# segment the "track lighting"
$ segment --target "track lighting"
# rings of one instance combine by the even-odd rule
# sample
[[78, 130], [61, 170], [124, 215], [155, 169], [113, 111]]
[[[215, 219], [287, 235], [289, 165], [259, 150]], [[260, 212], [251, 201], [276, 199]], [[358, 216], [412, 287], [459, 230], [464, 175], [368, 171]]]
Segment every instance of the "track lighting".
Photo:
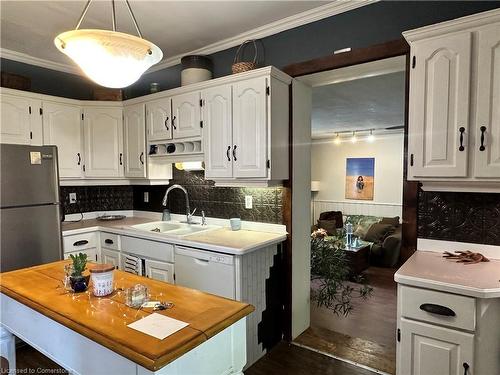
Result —
[[369, 143], [373, 143], [375, 140], [375, 136], [373, 134], [373, 128], [372, 130], [371, 128], [370, 133], [367, 138], [367, 140]]
[[352, 134], [351, 141], [352, 143], [356, 143], [357, 141], [356, 133], [354, 130]]

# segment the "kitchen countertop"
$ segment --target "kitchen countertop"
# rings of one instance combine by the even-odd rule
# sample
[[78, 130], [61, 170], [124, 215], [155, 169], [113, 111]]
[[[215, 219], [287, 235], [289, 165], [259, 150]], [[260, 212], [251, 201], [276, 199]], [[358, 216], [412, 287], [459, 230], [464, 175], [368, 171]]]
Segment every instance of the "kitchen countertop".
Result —
[[94, 219], [89, 219], [83, 220], [76, 222], [62, 222], [62, 230], [65, 231], [75, 230], [82, 229], [86, 229], [94, 227], [111, 228], [120, 228], [156, 221], [151, 219], [139, 217], [127, 217], [120, 220], [105, 221]]
[[440, 252], [421, 251], [417, 251], [403, 264], [395, 274], [394, 278], [396, 282], [407, 285], [421, 287], [443, 291], [480, 298], [500, 298], [500, 260], [494, 260], [468, 265], [445, 259]]
[[177, 286], [115, 270], [114, 275], [117, 289], [130, 287], [138, 283], [145, 284], [148, 288], [152, 299], [167, 300], [174, 303], [174, 308], [155, 312], [189, 323], [188, 326], [161, 340], [127, 327], [131, 323], [152, 313], [149, 309], [138, 310], [130, 308], [124, 304], [124, 293], [120, 291], [116, 292], [109, 297], [94, 297], [91, 292], [76, 294], [67, 292], [61, 287], [64, 274], [64, 266], [69, 261], [60, 261], [39, 266], [3, 273], [0, 280], [0, 292], [142, 366], [155, 371], [176, 359], [249, 314], [254, 310], [253, 306], [191, 289]]
[[81, 234], [90, 231], [101, 230], [118, 234], [130, 236], [185, 246], [196, 247], [213, 251], [236, 255], [240, 255], [274, 244], [280, 243], [286, 239], [286, 234], [251, 230], [245, 230], [233, 231], [229, 228], [225, 227], [192, 234], [180, 238], [159, 233], [139, 230], [131, 227], [133, 225], [157, 221], [157, 220], [139, 217], [128, 217], [124, 219], [115, 221], [101, 221], [94, 219], [83, 220], [75, 223], [69, 222], [62, 222], [63, 235]]

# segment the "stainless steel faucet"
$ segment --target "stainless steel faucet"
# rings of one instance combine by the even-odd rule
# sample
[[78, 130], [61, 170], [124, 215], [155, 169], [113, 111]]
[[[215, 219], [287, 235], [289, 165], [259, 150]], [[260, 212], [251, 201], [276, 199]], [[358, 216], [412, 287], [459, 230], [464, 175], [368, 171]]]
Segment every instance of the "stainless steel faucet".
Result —
[[189, 224], [193, 223], [192, 222], [192, 217], [196, 210], [196, 208], [192, 213], [190, 210], [189, 198], [188, 193], [186, 189], [180, 185], [176, 184], [173, 185], [167, 189], [162, 202], [163, 206], [167, 206], [167, 202], [169, 193], [173, 190], [175, 189], [179, 189], [183, 191], [185, 195], [186, 207], [186, 222]]

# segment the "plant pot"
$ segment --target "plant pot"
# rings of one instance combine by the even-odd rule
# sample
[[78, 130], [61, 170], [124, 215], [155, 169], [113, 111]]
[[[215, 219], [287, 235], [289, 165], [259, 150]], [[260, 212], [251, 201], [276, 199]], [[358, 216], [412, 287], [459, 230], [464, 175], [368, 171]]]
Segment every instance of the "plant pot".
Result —
[[86, 291], [89, 285], [90, 277], [90, 275], [85, 276], [81, 275], [79, 276], [71, 276], [70, 279], [70, 284], [73, 291], [77, 293]]

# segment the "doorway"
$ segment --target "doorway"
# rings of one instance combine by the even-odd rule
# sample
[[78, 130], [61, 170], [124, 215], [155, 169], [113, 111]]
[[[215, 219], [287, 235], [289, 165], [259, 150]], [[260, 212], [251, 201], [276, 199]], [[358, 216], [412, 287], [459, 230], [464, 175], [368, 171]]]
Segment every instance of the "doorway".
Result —
[[[310, 326], [292, 342], [297, 345], [383, 373], [395, 373], [396, 287], [393, 277], [398, 264], [405, 259], [411, 238], [404, 240], [405, 225], [414, 225], [412, 220], [405, 221], [403, 209], [403, 191], [408, 189], [405, 185], [405, 135], [407, 91], [407, 46], [400, 42], [398, 52], [380, 51], [371, 57], [352, 51], [349, 56], [331, 56], [320, 61], [298, 64], [285, 70], [298, 76], [298, 80], [312, 88], [311, 196], [310, 203], [311, 233], [320, 228], [328, 232], [326, 237], [340, 239], [341, 247], [345, 245], [346, 221], [352, 225], [357, 241], [355, 248], [367, 244], [358, 257], [357, 251], [349, 251], [348, 264], [352, 271], [344, 283], [357, 292], [364, 284], [372, 291], [367, 298], [351, 298], [347, 315], [343, 310], [334, 312], [331, 306], [319, 305], [315, 295], [321, 287], [322, 279], [312, 272], [310, 318]], [[381, 218], [393, 221], [393, 231], [365, 239], [366, 231], [374, 224], [382, 224]], [[383, 242], [388, 235], [398, 238], [390, 249], [384, 249]], [[318, 223], [319, 218], [327, 220], [331, 223]], [[330, 70], [324, 60], [330, 58]], [[332, 229], [332, 215], [336, 215]]]

